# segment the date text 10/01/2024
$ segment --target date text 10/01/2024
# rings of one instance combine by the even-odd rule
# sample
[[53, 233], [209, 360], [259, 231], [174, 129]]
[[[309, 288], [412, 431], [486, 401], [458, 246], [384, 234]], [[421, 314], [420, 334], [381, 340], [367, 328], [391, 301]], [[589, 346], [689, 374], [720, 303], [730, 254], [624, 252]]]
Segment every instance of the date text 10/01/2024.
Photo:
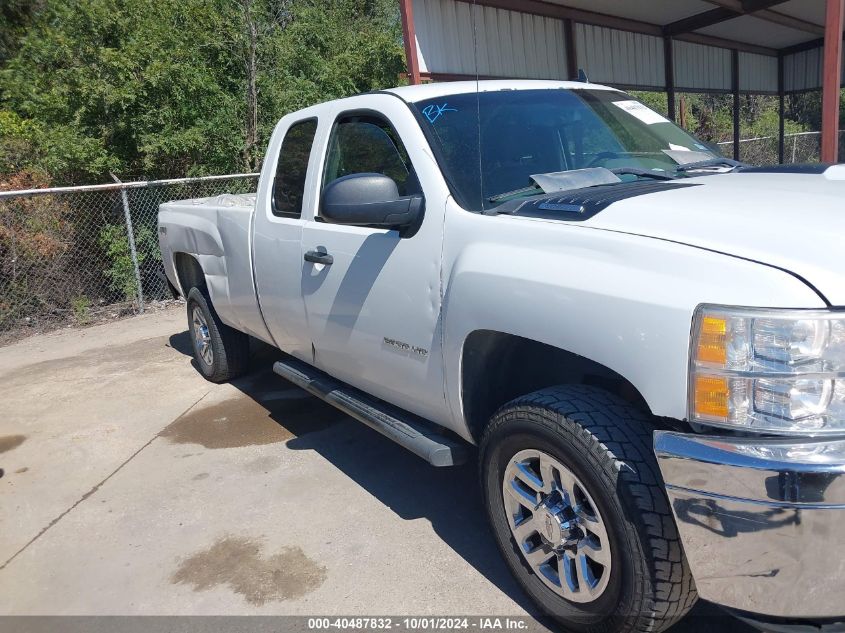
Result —
[[350, 618], [308, 618], [308, 630], [328, 630], [332, 629], [351, 630], [417, 630], [430, 631], [453, 630], [526, 630], [530, 627], [527, 618], [491, 617], [477, 617], [473, 618], [459, 617], [454, 618], [444, 617], [406, 617], [397, 619], [386, 617], [354, 617]]

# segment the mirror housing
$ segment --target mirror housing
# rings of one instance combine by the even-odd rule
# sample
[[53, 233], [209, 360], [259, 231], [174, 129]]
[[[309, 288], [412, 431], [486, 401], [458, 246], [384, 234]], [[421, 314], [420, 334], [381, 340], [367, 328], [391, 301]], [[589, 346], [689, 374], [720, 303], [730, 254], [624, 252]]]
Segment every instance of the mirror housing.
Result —
[[320, 215], [325, 221], [338, 224], [364, 226], [375, 226], [389, 228], [405, 228], [414, 225], [421, 218], [424, 207], [423, 195], [399, 196], [397, 184], [390, 177], [376, 173], [359, 173], [338, 178], [329, 184], [322, 193], [320, 209]]

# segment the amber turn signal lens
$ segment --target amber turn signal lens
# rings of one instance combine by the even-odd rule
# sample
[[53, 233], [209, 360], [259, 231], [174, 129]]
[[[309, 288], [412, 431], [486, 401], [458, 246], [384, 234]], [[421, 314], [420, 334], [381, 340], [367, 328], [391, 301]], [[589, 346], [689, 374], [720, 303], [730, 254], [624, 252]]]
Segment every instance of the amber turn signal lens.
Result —
[[727, 322], [725, 319], [706, 316], [700, 320], [697, 353], [696, 359], [701, 362], [713, 363], [724, 366], [727, 360]]
[[696, 415], [704, 418], [726, 420], [729, 415], [729, 388], [728, 379], [723, 377], [703, 376], [696, 376], [694, 386], [694, 411]]

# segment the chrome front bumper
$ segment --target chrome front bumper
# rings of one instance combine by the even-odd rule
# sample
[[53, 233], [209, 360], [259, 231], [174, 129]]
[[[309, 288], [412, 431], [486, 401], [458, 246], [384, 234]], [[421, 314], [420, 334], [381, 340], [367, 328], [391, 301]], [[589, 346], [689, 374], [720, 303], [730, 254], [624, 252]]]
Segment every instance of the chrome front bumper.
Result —
[[701, 598], [731, 608], [759, 615], [797, 619], [834, 618], [845, 614], [845, 440], [796, 440], [728, 438], [657, 431], [654, 440], [654, 447], [689, 565]]

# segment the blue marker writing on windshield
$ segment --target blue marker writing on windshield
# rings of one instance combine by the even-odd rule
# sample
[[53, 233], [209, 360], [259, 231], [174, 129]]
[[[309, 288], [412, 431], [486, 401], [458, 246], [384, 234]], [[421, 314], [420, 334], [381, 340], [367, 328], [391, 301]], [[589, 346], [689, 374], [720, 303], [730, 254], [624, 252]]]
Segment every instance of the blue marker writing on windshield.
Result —
[[449, 108], [447, 103], [443, 104], [438, 106], [433, 104], [425, 107], [422, 111], [428, 120], [432, 124], [446, 112], [452, 111], [457, 113], [457, 109], [453, 108]]

